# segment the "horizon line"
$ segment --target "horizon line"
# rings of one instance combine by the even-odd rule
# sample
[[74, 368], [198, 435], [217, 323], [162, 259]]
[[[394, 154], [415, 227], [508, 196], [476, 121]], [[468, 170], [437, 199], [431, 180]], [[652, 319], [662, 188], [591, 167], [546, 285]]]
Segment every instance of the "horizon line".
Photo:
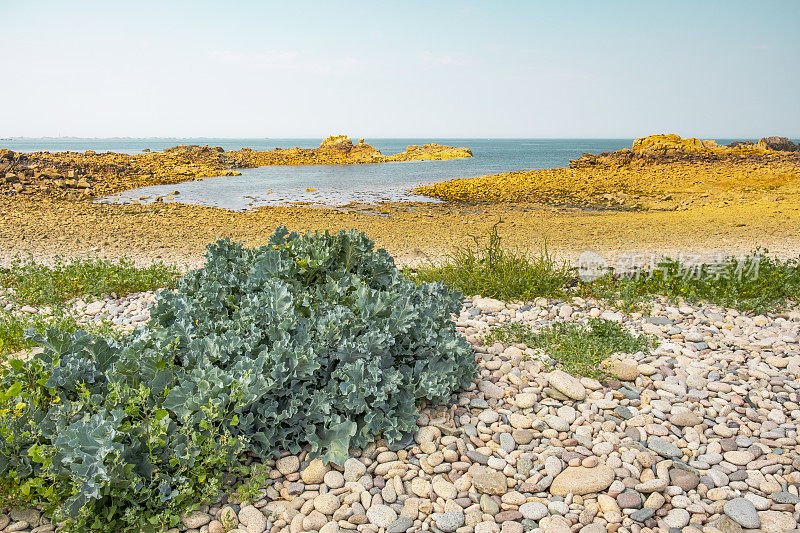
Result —
[[[265, 137], [251, 136], [232, 137], [226, 136], [217, 137], [211, 136], [148, 136], [144, 137], [130, 136], [109, 136], [105, 137], [93, 136], [88, 137], [69, 135], [65, 136], [0, 136], [0, 140], [39, 140], [43, 139], [52, 140], [160, 140], [193, 139], [238, 140], [312, 140], [328, 138], [319, 136], [271, 136]], [[370, 139], [382, 140], [387, 139], [425, 139], [486, 140], [622, 140], [635, 139], [655, 135], [662, 135], [667, 133], [654, 133], [649, 135], [639, 136], [615, 136], [603, 137], [581, 136], [566, 136], [562, 137], [548, 136], [527, 137], [513, 136], [470, 136], [466, 137], [444, 136], [380, 136], [348, 137], [358, 139], [363, 138], [366, 142]], [[680, 135], [684, 139], [690, 138], [723, 139], [760, 139], [766, 137], [758, 136], [712, 135], [693, 136], [688, 137]], [[785, 137], [789, 139], [800, 139], [800, 135], [796, 136], [786, 135], [774, 135], [780, 137]]]

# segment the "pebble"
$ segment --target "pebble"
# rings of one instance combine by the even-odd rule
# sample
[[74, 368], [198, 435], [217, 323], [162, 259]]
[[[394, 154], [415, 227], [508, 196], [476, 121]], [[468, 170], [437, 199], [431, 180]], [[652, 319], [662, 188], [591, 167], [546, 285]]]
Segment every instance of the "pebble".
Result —
[[518, 508], [523, 517], [531, 520], [538, 521], [540, 520], [549, 514], [548, 507], [540, 502], [531, 502], [523, 504]]
[[584, 385], [576, 378], [560, 370], [555, 370], [547, 375], [547, 380], [552, 387], [569, 398], [576, 400], [583, 400], [587, 394]]
[[343, 476], [346, 482], [354, 482], [359, 480], [366, 472], [366, 466], [360, 461], [353, 458], [348, 458], [344, 464], [344, 472]]
[[742, 497], [738, 497], [730, 500], [726, 502], [723, 508], [725, 515], [744, 528], [751, 529], [757, 529], [761, 527], [761, 521], [759, 517], [755, 506], [751, 501]]
[[436, 527], [444, 533], [450, 533], [454, 532], [459, 528], [463, 526], [465, 522], [465, 515], [463, 510], [456, 510], [438, 514], [435, 519]]
[[300, 466], [300, 462], [299, 457], [293, 455], [289, 455], [276, 460], [276, 468], [279, 472], [285, 476], [294, 473], [298, 471]]
[[684, 509], [675, 508], [669, 511], [665, 517], [664, 522], [670, 527], [678, 529], [681, 529], [688, 525], [690, 520], [690, 513]]
[[373, 505], [366, 511], [366, 516], [370, 523], [380, 528], [386, 528], [397, 519], [398, 515], [391, 507], [381, 504]]
[[614, 480], [614, 470], [605, 465], [599, 464], [592, 468], [588, 468], [581, 466], [570, 466], [557, 476], [550, 487], [550, 492], [554, 495], [565, 496], [568, 494], [583, 495], [601, 491], [609, 487]]

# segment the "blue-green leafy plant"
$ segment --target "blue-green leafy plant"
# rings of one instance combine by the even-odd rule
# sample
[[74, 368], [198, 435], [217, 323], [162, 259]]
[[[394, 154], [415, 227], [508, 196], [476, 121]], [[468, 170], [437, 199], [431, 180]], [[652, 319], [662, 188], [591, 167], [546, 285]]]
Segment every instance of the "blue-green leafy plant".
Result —
[[350, 447], [361, 447], [380, 435], [395, 443], [414, 430], [419, 401], [445, 402], [454, 390], [467, 384], [476, 372], [473, 353], [464, 339], [455, 333], [450, 314], [460, 309], [462, 296], [437, 282], [418, 286], [402, 277], [386, 250], [377, 250], [365, 235], [354, 232], [294, 234], [281, 227], [272, 235], [267, 246], [249, 249], [225, 239], [208, 247], [205, 266], [182, 277], [174, 291], [161, 293], [148, 326], [117, 342], [80, 332], [70, 335], [51, 330], [35, 339], [45, 350], [29, 362], [12, 361], [0, 384], [1, 414], [0, 473], [6, 494], [47, 502], [57, 518], [68, 518], [76, 528], [103, 530], [163, 528], [176, 524], [180, 512], [191, 504], [218, 497], [225, 484], [225, 472], [245, 450], [267, 459], [284, 449], [296, 453], [307, 444], [311, 456], [342, 464]]

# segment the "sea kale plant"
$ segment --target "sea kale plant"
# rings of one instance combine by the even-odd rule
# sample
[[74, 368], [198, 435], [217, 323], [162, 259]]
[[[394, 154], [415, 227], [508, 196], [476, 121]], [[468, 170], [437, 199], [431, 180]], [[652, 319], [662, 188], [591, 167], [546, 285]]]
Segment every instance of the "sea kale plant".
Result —
[[295, 234], [281, 227], [272, 235], [267, 246], [249, 249], [225, 239], [208, 247], [205, 266], [182, 277], [174, 291], [161, 292], [148, 326], [118, 341], [79, 332], [68, 334], [50, 330], [35, 339], [45, 351], [27, 362], [13, 361], [0, 382], [1, 416], [0, 473], [5, 494], [49, 504], [57, 519], [68, 519], [76, 530], [159, 529], [177, 523], [179, 513], [194, 503], [216, 499], [224, 488], [226, 471], [246, 450], [268, 460], [283, 449], [296, 453], [308, 445], [311, 457], [342, 464], [350, 447], [362, 447], [380, 435], [395, 443], [414, 431], [419, 401], [442, 402], [476, 374], [475, 359], [467, 342], [455, 332], [451, 314], [460, 310], [462, 296], [439, 283], [416, 284], [403, 278], [386, 250], [377, 250], [364, 234], [352, 232]]

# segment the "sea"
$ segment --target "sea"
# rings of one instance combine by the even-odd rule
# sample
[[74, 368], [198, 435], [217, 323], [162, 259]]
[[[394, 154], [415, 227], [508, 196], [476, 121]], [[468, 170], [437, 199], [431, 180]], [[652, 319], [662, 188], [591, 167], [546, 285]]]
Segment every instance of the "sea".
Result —
[[[367, 139], [366, 141], [387, 155], [402, 152], [408, 145], [433, 143], [468, 148], [474, 153], [472, 158], [443, 161], [417, 161], [371, 164], [337, 165], [269, 166], [241, 170], [241, 176], [214, 177], [170, 185], [152, 186], [129, 190], [97, 201], [108, 203], [148, 203], [161, 196], [164, 202], [179, 202], [242, 211], [259, 207], [296, 204], [315, 206], [340, 206], [352, 203], [367, 204], [404, 201], [436, 202], [432, 198], [416, 195], [410, 192], [416, 185], [512, 171], [568, 167], [570, 159], [575, 159], [586, 153], [602, 153], [630, 147], [634, 139], [544, 139], [390, 138]], [[296, 138], [269, 139], [193, 138], [119, 138], [97, 139], [59, 138], [0, 138], [0, 147], [22, 152], [47, 151], [76, 151], [115, 152], [135, 154], [147, 149], [157, 151], [180, 144], [218, 146], [228, 151], [247, 147], [257, 150], [295, 147], [316, 148], [322, 139]], [[734, 139], [716, 139], [719, 144], [728, 144]]]

